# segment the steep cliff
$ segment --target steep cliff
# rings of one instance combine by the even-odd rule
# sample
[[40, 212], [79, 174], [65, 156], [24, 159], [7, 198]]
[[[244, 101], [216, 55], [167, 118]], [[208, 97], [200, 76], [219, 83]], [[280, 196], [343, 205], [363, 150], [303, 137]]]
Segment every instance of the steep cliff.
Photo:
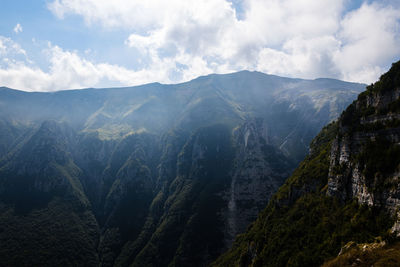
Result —
[[229, 187], [225, 192], [225, 198], [228, 202], [228, 209], [223, 211], [223, 215], [227, 218], [225, 229], [227, 238], [226, 242], [229, 246], [236, 235], [244, 231], [249, 224], [257, 218], [259, 211], [263, 209], [272, 195], [290, 174], [294, 167], [294, 161], [285, 156], [284, 152], [274, 147], [271, 143], [271, 137], [269, 131], [269, 125], [261, 118], [256, 118], [248, 121], [233, 131], [233, 140], [235, 148], [235, 155], [230, 174], [231, 179]]
[[[359, 264], [383, 262], [393, 264], [388, 266], [396, 266], [400, 264], [398, 255], [390, 252], [399, 234], [399, 215], [400, 203], [399, 199], [400, 143], [400, 62], [397, 62], [379, 81], [367, 88], [343, 113], [337, 121], [325, 127], [310, 145], [310, 153], [273, 197], [266, 208], [244, 234], [238, 235], [233, 247], [212, 265], [217, 266], [316, 266], [337, 255], [345, 244], [351, 241], [357, 243], [376, 242], [377, 238], [384, 241], [374, 258], [365, 256], [356, 258], [363, 251], [354, 250], [350, 256], [341, 256], [326, 266], [336, 266], [340, 262], [344, 264], [344, 257], [353, 258], [345, 264]], [[383, 257], [389, 257], [384, 260], [379, 261]]]

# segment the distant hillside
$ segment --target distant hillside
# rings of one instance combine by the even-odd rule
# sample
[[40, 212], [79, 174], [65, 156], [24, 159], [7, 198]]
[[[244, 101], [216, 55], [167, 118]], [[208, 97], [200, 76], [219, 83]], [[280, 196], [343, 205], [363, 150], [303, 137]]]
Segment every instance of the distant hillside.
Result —
[[310, 142], [323, 126], [336, 118], [366, 86], [329, 79], [306, 80], [285, 78], [256, 72], [245, 71], [226, 75], [209, 75], [186, 83], [174, 85], [151, 84], [135, 87], [62, 91], [53, 93], [29, 93], [0, 87], [0, 251], [1, 265], [12, 266], [129, 266], [203, 266], [213, 261], [231, 245], [236, 234], [244, 231], [266, 205], [271, 195], [281, 186], [297, 164], [308, 152]]

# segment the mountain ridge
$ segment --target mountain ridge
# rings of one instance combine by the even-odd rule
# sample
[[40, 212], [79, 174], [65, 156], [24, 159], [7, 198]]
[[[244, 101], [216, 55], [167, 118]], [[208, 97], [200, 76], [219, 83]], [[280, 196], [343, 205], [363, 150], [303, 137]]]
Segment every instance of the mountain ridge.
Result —
[[244, 70], [239, 71], [221, 74], [219, 73], [213, 73], [205, 75], [200, 76], [192, 79], [188, 81], [177, 83], [169, 83], [151, 82], [143, 84], [132, 86], [103, 87], [95, 87], [81, 88], [73, 89], [75, 88], [57, 90], [55, 91], [27, 91], [20, 89], [12, 88], [4, 86], [0, 86], [0, 90], [10, 90], [23, 92], [34, 93], [54, 93], [68, 91], [93, 90], [116, 89], [127, 89], [132, 88], [149, 86], [156, 85], [167, 86], [182, 85], [190, 83], [197, 80], [209, 79], [215, 77], [228, 76], [235, 76], [243, 74], [252, 74], [261, 75], [265, 77], [270, 77], [279, 79], [283, 79], [297, 81], [313, 81], [324, 80], [333, 81], [351, 84], [356, 84], [366, 86], [366, 84], [357, 82], [346, 81], [335, 78], [322, 77], [311, 79], [299, 78], [287, 77], [278, 75], [270, 74], [258, 71]]
[[[0, 91], [0, 215], [0, 222], [13, 222], [19, 227], [1, 226], [0, 247], [6, 265], [27, 264], [31, 256], [40, 253], [40, 259], [46, 259], [46, 249], [51, 255], [51, 260], [40, 265], [84, 265], [75, 259], [90, 258], [90, 266], [141, 266], [145, 265], [174, 266], [202, 266], [211, 262], [230, 245], [235, 235], [244, 230], [266, 204], [268, 199], [278, 188], [308, 151], [308, 144], [322, 126], [336, 117], [363, 89], [363, 85], [343, 82], [311, 81], [278, 78], [247, 72], [242, 74], [220, 75], [176, 85], [149, 84], [139, 87], [103, 90], [92, 89], [42, 93]], [[74, 250], [62, 258], [63, 241], [66, 234], [58, 230], [63, 225], [62, 217], [69, 216], [74, 219], [64, 226], [69, 232], [76, 228], [80, 236], [71, 238], [65, 246], [82, 248], [82, 255], [78, 256]], [[33, 229], [25, 218], [31, 218], [42, 235], [40, 242], [36, 242], [37, 236], [24, 236], [17, 232], [19, 228]], [[7, 241], [12, 239], [23, 240], [26, 262], [18, 246], [7, 247]], [[24, 192], [45, 198], [39, 203], [30, 202], [23, 198]], [[1, 192], [13, 192], [15, 196], [11, 199]], [[60, 216], [53, 215], [63, 207]], [[11, 252], [20, 255], [13, 260]], [[18, 205], [24, 208], [21, 213]]]

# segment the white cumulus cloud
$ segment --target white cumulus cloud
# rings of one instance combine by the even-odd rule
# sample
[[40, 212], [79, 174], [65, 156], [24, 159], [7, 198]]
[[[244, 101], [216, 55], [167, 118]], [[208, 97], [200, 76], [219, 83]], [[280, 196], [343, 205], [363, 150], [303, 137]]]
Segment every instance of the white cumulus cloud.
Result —
[[26, 55], [26, 51], [17, 43], [15, 42], [10, 38], [5, 37], [0, 35], [0, 56], [5, 57], [6, 55], [11, 56], [22, 55]]
[[341, 27], [338, 33], [338, 38], [341, 42], [341, 47], [333, 57], [336, 67], [342, 71], [342, 75], [344, 79], [353, 80], [359, 80], [369, 82], [373, 82], [382, 72], [387, 71], [382, 67], [394, 59], [399, 60], [400, 54], [400, 9], [394, 9], [390, 7], [385, 7], [378, 4], [363, 4], [360, 8], [346, 15], [341, 22]]
[[[77, 51], [67, 51], [55, 45], [49, 43], [47, 48], [42, 52], [46, 54], [49, 66], [47, 70], [43, 70], [31, 62], [26, 56], [26, 52], [19, 45], [9, 38], [0, 36], [0, 54], [3, 58], [3, 62], [0, 62], [0, 85], [28, 91], [53, 91], [63, 89], [74, 89], [90, 87], [100, 87], [105, 85], [116, 86], [123, 86], [138, 85], [154, 81], [158, 81], [167, 83], [171, 82], [170, 77], [178, 74], [171, 72], [176, 68], [175, 61], [169, 58], [163, 59], [157, 58], [155, 64], [146, 69], [132, 70], [120, 66], [107, 63], [94, 63], [80, 56]], [[186, 57], [182, 55], [178, 57], [179, 61], [187, 64], [190, 60], [191, 66], [178, 75], [183, 75], [183, 79], [193, 79], [197, 73], [203, 74], [212, 72], [205, 67], [205, 63], [201, 58]], [[17, 60], [15, 54], [20, 54], [24, 56]]]
[[[80, 57], [76, 52], [70, 51], [66, 51], [59, 47], [51, 45], [44, 51], [47, 55], [49, 66], [48, 72], [38, 67], [29, 63], [29, 60], [25, 58], [18, 60], [8, 58], [14, 58], [13, 54], [18, 53], [25, 54], [25, 51], [17, 44], [9, 38], [0, 37], [0, 55], [7, 60], [3, 60], [0, 65], [0, 85], [30, 91], [52, 91], [62, 89], [67, 89], [89, 87], [98, 85], [100, 81], [105, 81], [115, 82], [119, 85], [127, 85], [143, 83], [150, 79], [147, 73], [138, 73], [119, 66], [105, 63], [95, 64]], [[153, 77], [157, 79], [162, 77]]]
[[17, 34], [23, 31], [23, 30], [22, 26], [18, 23], [14, 28], [15, 29], [13, 29], [16, 34]]

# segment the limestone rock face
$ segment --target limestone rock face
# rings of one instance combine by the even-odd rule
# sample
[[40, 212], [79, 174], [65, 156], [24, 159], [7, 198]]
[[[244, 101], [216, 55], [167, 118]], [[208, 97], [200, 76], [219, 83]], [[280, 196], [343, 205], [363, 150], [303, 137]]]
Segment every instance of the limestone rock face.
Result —
[[[395, 87], [391, 90], [379, 91], [373, 91], [363, 94], [350, 108], [353, 117], [350, 121], [342, 119], [350, 114], [345, 113], [340, 122], [339, 133], [333, 142], [331, 150], [328, 186], [327, 195], [336, 196], [344, 201], [354, 198], [360, 203], [384, 208], [397, 218], [392, 230], [399, 233], [399, 223], [400, 193], [398, 155], [400, 144], [400, 113], [396, 106], [400, 100], [400, 88]], [[370, 166], [376, 164], [377, 168]]]

